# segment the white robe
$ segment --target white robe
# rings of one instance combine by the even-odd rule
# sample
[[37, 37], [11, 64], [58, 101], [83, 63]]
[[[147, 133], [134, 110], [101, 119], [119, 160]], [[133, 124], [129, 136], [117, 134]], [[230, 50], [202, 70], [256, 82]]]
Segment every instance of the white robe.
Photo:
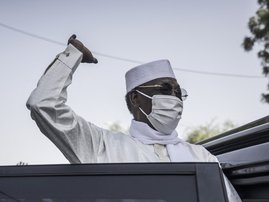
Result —
[[[154, 144], [145, 144], [127, 134], [119, 133], [115, 133], [98, 127], [79, 116], [68, 106], [65, 103], [67, 99], [67, 87], [72, 83], [72, 76], [82, 59], [82, 53], [70, 44], [64, 52], [58, 55], [56, 59], [47, 69], [39, 81], [37, 87], [30, 96], [27, 102], [27, 106], [31, 112], [31, 116], [36, 122], [41, 131], [54, 143], [71, 163], [98, 163], [151, 162], [170, 161], [168, 153], [164, 145]], [[183, 141], [180, 142], [182, 151], [186, 152], [178, 155], [188, 156], [188, 161], [199, 162], [217, 162], [216, 157], [212, 155], [203, 147], [199, 145], [194, 145]], [[231, 185], [226, 181], [226, 185], [230, 201], [241, 201]]]

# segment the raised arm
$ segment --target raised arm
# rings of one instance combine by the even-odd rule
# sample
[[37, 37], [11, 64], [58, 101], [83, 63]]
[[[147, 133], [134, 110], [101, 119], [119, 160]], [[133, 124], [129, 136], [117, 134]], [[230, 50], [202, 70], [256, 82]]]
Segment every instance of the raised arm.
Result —
[[27, 102], [27, 107], [31, 112], [31, 116], [36, 122], [41, 132], [47, 136], [61, 151], [70, 162], [73, 163], [94, 162], [100, 145], [102, 141], [102, 130], [94, 125], [89, 123], [74, 113], [70, 107], [65, 104], [67, 99], [67, 87], [72, 83], [72, 76], [80, 62], [97, 63], [97, 60], [93, 57], [91, 53], [80, 41], [76, 40], [75, 34], [68, 40], [68, 45], [65, 51], [59, 54], [46, 70], [39, 81], [37, 86], [31, 94]]

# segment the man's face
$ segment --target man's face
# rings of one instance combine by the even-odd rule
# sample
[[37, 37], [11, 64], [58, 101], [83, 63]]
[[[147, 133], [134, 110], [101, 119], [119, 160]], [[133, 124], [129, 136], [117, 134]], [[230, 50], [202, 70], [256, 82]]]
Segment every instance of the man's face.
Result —
[[[178, 84], [176, 79], [172, 78], [158, 78], [140, 85], [134, 89], [137, 90], [151, 97], [155, 95], [171, 95], [179, 97], [181, 100], [181, 93], [179, 84]], [[146, 116], [139, 110], [139, 106], [146, 114], [151, 114], [152, 104], [152, 100], [141, 94], [137, 92], [132, 92], [136, 94], [134, 101], [136, 106], [133, 111], [134, 117], [135, 120], [140, 121], [146, 123], [152, 128], [154, 129], [154, 128], [148, 120]]]

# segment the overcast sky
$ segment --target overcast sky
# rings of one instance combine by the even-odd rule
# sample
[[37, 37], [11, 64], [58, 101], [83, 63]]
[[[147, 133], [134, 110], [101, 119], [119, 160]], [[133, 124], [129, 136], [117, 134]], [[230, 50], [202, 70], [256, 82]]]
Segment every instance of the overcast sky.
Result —
[[[144, 62], [148, 62], [160, 59], [169, 59], [175, 71], [178, 81], [188, 92], [189, 96], [184, 105], [183, 117], [178, 127], [178, 132], [184, 137], [187, 129], [213, 121], [218, 125], [229, 119], [239, 125], [247, 123], [268, 115], [269, 104], [260, 103], [260, 94], [265, 91], [269, 79], [263, 78], [248, 78], [216, 76], [208, 74], [200, 74], [181, 71], [182, 69], [243, 75], [261, 76], [262, 69], [255, 52], [245, 53], [241, 46], [242, 40], [248, 33], [247, 24], [248, 20], [255, 12], [258, 4], [253, 0], [227, 0], [223, 1], [209, 0], [198, 1], [182, 0], [138, 0], [134, 1], [124, 0], [73, 1], [69, 0], [54, 1], [28, 0], [1, 0], [0, 5], [0, 34], [1, 71], [0, 88], [1, 92], [0, 159], [0, 165], [13, 165], [21, 161], [36, 164], [67, 163], [67, 161], [59, 151], [38, 129], [25, 106], [26, 101], [47, 66], [59, 52], [63, 51], [65, 46], [32, 37], [2, 26], [6, 25], [42, 37], [65, 43], [71, 34], [75, 33], [82, 42], [94, 52]], [[74, 76], [73, 83], [69, 88], [69, 99], [67, 104], [71, 106], [75, 112], [99, 126], [106, 127], [111, 123], [116, 122], [120, 123], [123, 127], [128, 128], [131, 118], [124, 101], [125, 91], [124, 73], [138, 64], [115, 59], [95, 54], [99, 61], [97, 65], [81, 64]]]

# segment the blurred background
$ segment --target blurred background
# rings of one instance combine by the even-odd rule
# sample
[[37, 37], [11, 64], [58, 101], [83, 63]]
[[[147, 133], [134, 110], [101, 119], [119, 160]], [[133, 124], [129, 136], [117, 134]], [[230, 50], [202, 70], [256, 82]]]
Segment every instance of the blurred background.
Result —
[[220, 1], [210, 0], [199, 1], [181, 0], [138, 0], [134, 1], [124, 0], [73, 1], [69, 0], [52, 1], [30, 0], [2, 0], [0, 4], [0, 64], [1, 70], [0, 89], [1, 95], [0, 122], [0, 165], [14, 165], [21, 161], [31, 164], [69, 163], [54, 145], [40, 132], [25, 106], [26, 101], [49, 63], [53, 60], [58, 53], [62, 52], [69, 37], [75, 33], [78, 39], [94, 52], [96, 57], [100, 61], [97, 65], [81, 64], [73, 78], [73, 83], [68, 90], [68, 103], [75, 112], [96, 125], [114, 130], [128, 130], [132, 117], [127, 109], [124, 97], [126, 92], [124, 75], [127, 70], [142, 63], [162, 59], [169, 59], [173, 67], [180, 85], [188, 91], [189, 97], [184, 103], [184, 110], [182, 119], [177, 129], [181, 137], [185, 139], [195, 130], [205, 127], [215, 134], [250, 122], [268, 115], [269, 104], [261, 101], [261, 94], [265, 92], [269, 80], [262, 73], [262, 67], [257, 56], [258, 46], [251, 52], [245, 52], [242, 44], [245, 36], [249, 35], [248, 22], [250, 17], [254, 15], [258, 7], [257, 1], [233, 0]]

